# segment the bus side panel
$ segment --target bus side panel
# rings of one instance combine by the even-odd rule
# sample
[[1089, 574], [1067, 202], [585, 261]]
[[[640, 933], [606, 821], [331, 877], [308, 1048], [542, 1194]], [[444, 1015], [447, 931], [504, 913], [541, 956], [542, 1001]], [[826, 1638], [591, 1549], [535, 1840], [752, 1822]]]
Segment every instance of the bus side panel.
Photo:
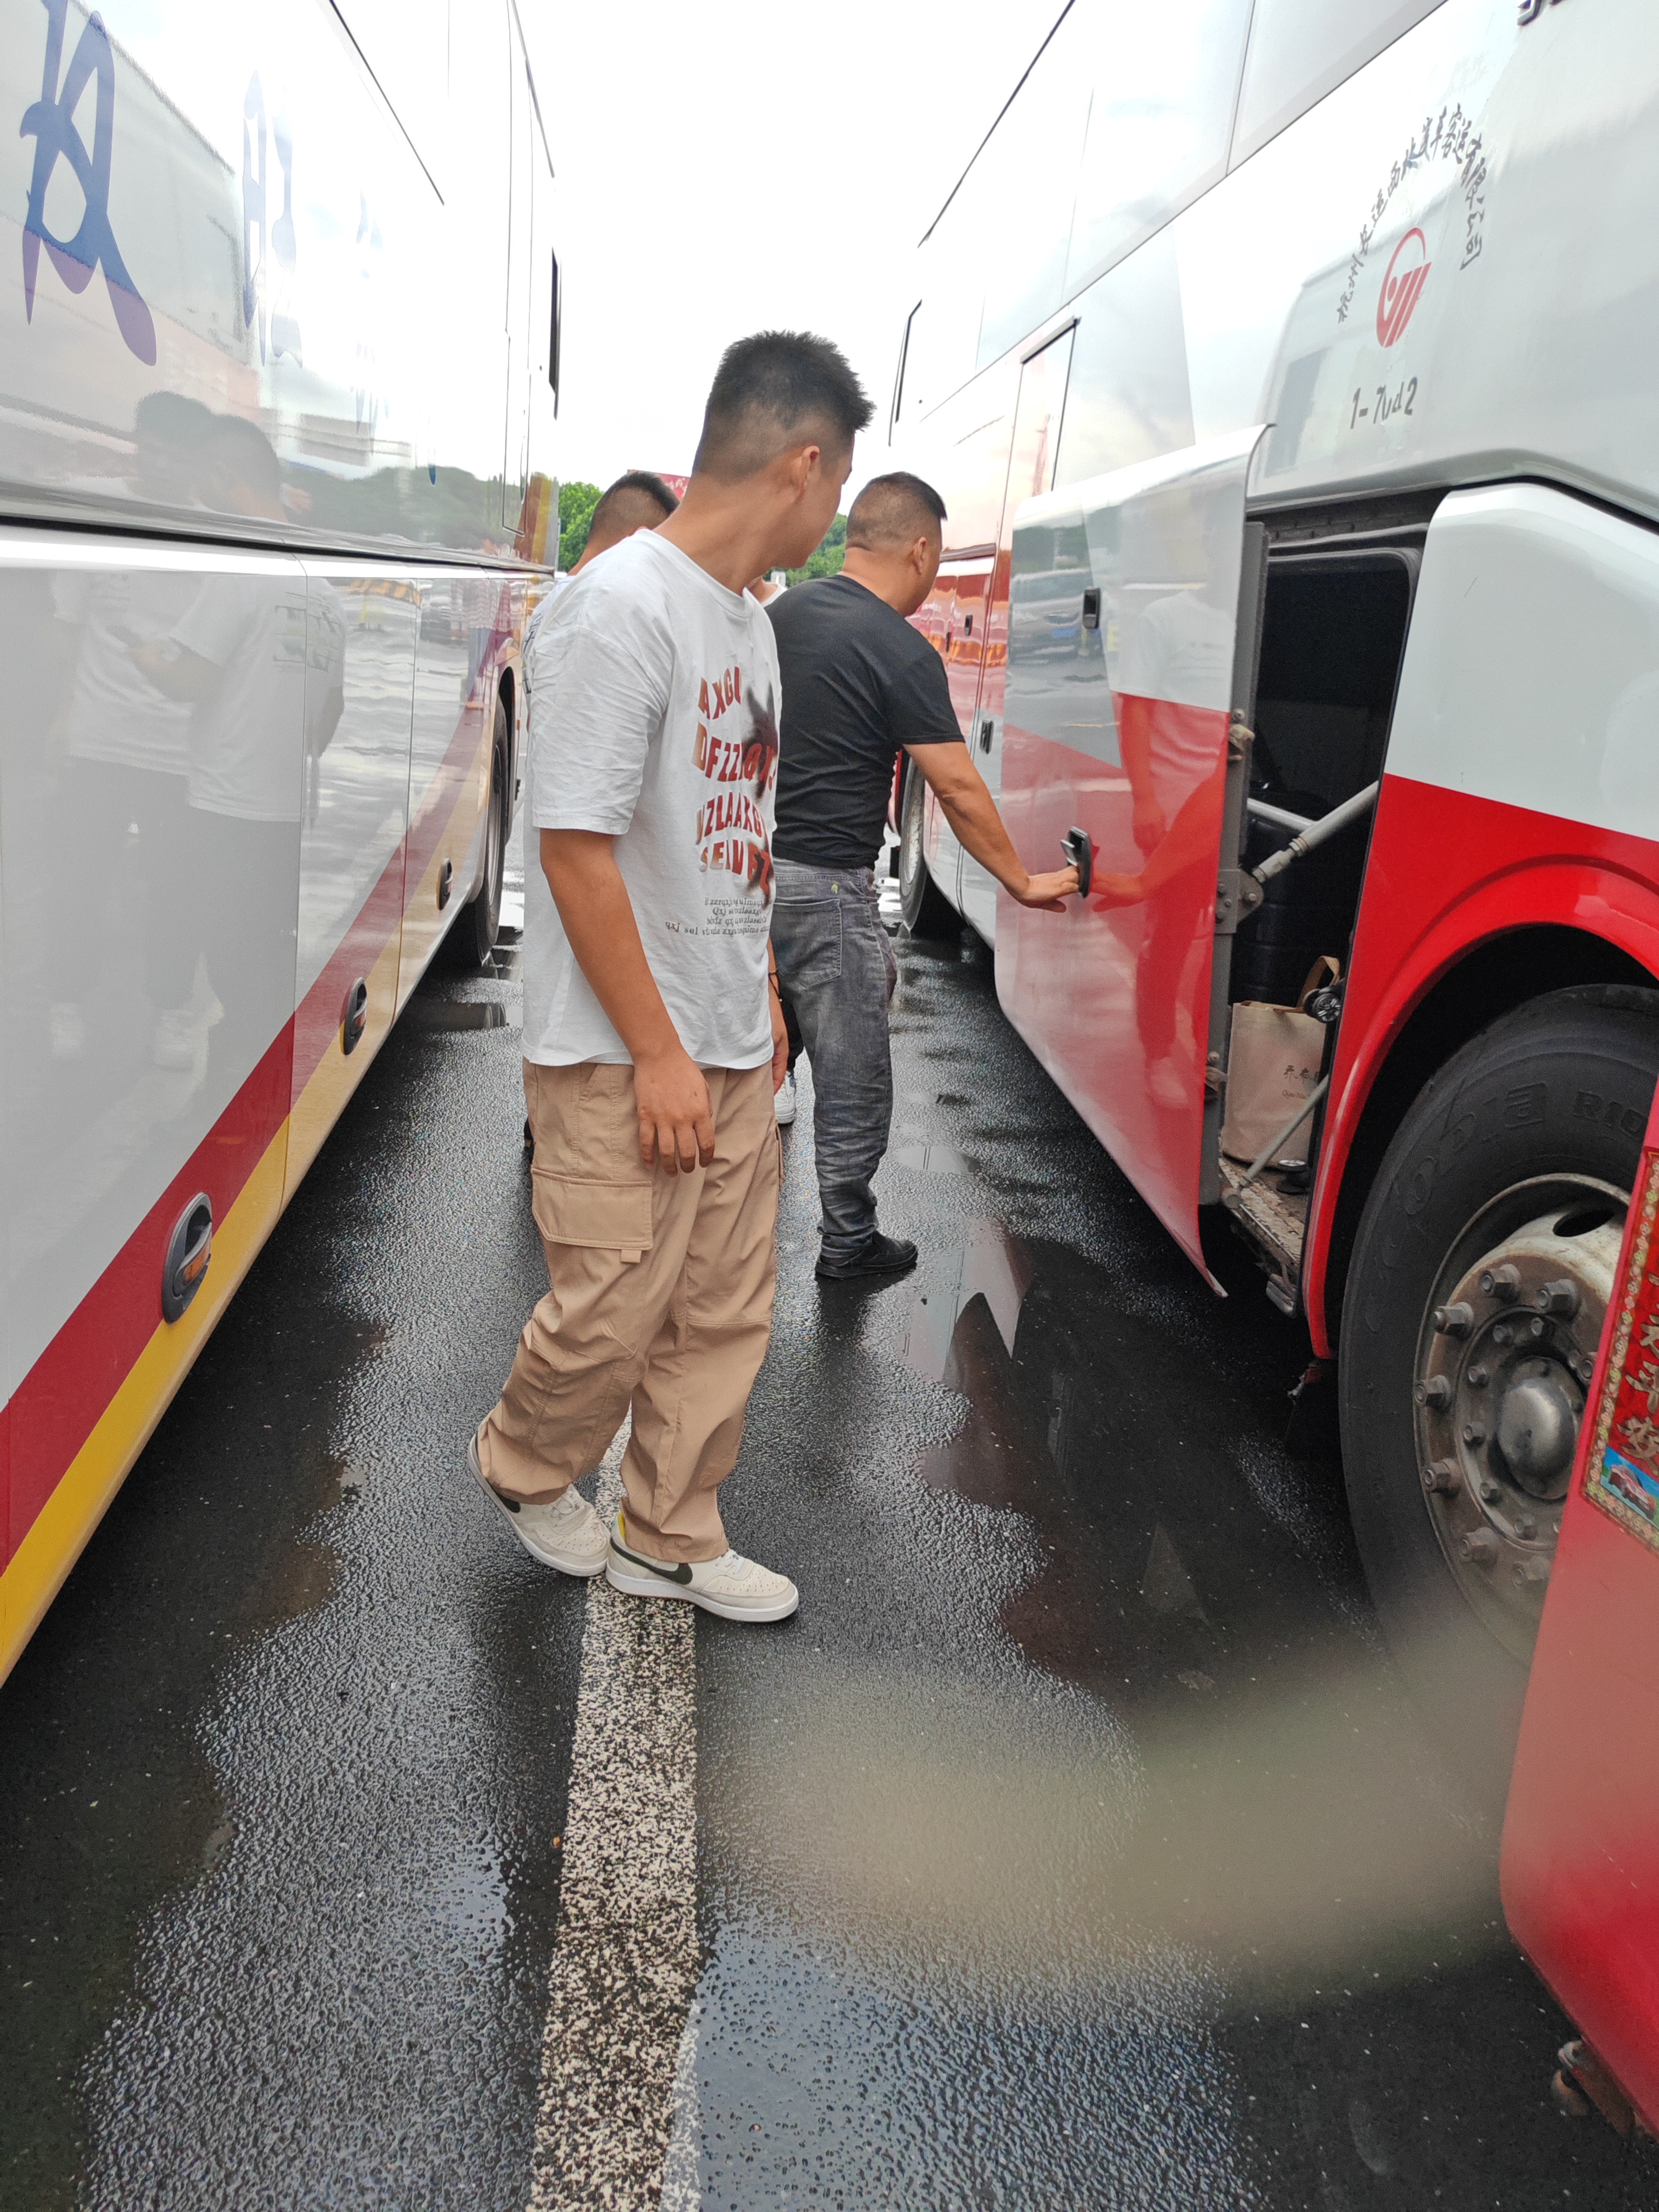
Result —
[[[911, 622], [927, 635], [944, 659], [952, 707], [964, 740], [972, 744], [986, 643], [992, 562], [988, 559], [943, 562], [931, 594]], [[924, 799], [924, 852], [929, 872], [945, 897], [960, 910], [960, 881], [963, 851], [930, 788]]]
[[1522, 483], [1453, 495], [1440, 505], [1427, 534], [1368, 863], [1310, 1230], [1304, 1275], [1308, 1310], [1322, 1350], [1328, 1328], [1325, 1285], [1335, 1197], [1364, 1100], [1392, 1040], [1432, 982], [1486, 935], [1553, 921], [1607, 938], [1659, 975], [1659, 536], [1559, 492]]
[[[1049, 489], [1053, 483], [1073, 336], [1069, 329], [1023, 363], [995, 562], [988, 605], [982, 620], [981, 676], [975, 711], [968, 727], [975, 759], [994, 799], [1000, 794], [1010, 611], [1011, 546], [1015, 514], [1024, 501]], [[969, 922], [987, 942], [994, 945], [998, 921], [999, 886], [995, 878], [963, 848], [961, 867], [961, 908]]]
[[[499, 655], [507, 643], [510, 602], [506, 580], [485, 571], [422, 580], [416, 668], [398, 1006], [406, 1000], [471, 887], [489, 780]], [[451, 868], [454, 896], [441, 908], [438, 896], [446, 864]]]
[[1051, 656], [1043, 640], [1010, 632], [1001, 811], [1023, 861], [1033, 872], [1059, 865], [1067, 833], [1080, 829], [1092, 849], [1093, 890], [1059, 915], [1003, 904], [995, 953], [999, 997], [1012, 1022], [1191, 1258], [1203, 1267], [1198, 1220], [1216, 898], [1244, 523], [1244, 483], [1255, 432], [1027, 501], [1013, 528], [1012, 582], [1051, 574], [1062, 558], [1098, 617], [1098, 628], [1079, 629], [1070, 655]]
[[[306, 693], [307, 795], [301, 849], [293, 1111], [286, 1188], [291, 1195], [390, 1030], [397, 1011], [419, 602], [419, 587], [407, 575], [364, 565], [348, 568], [308, 562], [308, 664]], [[354, 1039], [346, 1024], [353, 994], [366, 990], [360, 1032]]]
[[[306, 658], [305, 580], [291, 558], [15, 531], [0, 535], [0, 651], [9, 674], [9, 711], [0, 728], [0, 896], [4, 901], [3, 1196], [8, 1225], [4, 1384], [12, 1440], [5, 1575], [6, 1662], [72, 1562], [279, 1210], [288, 1111]], [[163, 1262], [179, 1219], [204, 1193], [213, 1206], [214, 1253], [197, 1296], [178, 1321], [162, 1318]]]

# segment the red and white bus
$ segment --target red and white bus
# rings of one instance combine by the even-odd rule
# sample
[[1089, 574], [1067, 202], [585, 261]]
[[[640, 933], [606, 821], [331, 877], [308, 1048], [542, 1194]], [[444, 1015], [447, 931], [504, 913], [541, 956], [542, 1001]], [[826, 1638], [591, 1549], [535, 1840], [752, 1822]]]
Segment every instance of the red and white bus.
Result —
[[0, 891], [5, 1047], [0, 1115], [5, 1296], [0, 1319], [0, 1675], [27, 1639], [444, 937], [483, 963], [494, 943], [518, 769], [520, 629], [557, 502], [546, 464], [557, 378], [558, 310], [548, 149], [513, 0], [289, 0], [258, 8], [240, 0], [0, 0]]
[[[1454, 1732], [1508, 1757], [1659, 1062], [1659, 9], [1630, 0], [1078, 0], [1066, 9], [924, 240], [891, 410], [894, 459], [933, 480], [948, 503], [947, 557], [921, 623], [944, 653], [962, 722], [1027, 864], [1053, 866], [1074, 832], [1093, 880], [1063, 916], [1019, 910], [959, 848], [915, 775], [896, 794], [904, 912], [915, 927], [963, 916], [990, 944], [1007, 1017], [1197, 1265], [1207, 1215], [1230, 1213], [1336, 1378], [1353, 1525], [1390, 1638]], [[1243, 1146], [1229, 1113], [1267, 1081], [1301, 1123]]]

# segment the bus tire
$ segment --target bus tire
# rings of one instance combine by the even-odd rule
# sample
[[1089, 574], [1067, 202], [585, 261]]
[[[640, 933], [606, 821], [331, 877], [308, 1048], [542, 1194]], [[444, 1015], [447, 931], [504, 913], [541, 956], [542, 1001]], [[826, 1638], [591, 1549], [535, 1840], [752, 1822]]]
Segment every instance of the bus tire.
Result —
[[921, 773], [912, 764], [907, 767], [903, 783], [898, 853], [902, 916], [910, 935], [923, 939], [955, 937], [963, 927], [961, 920], [931, 878], [925, 856], [925, 805], [927, 786]]
[[1392, 1652], [1478, 1802], [1499, 1811], [1590, 1370], [1616, 1275], [1620, 1239], [1659, 1068], [1659, 991], [1602, 984], [1548, 993], [1493, 1023], [1431, 1077], [1405, 1115], [1366, 1201], [1346, 1287], [1338, 1358], [1344, 1473], [1352, 1520], [1368, 1583]]
[[483, 878], [477, 893], [458, 918], [453, 935], [458, 962], [465, 969], [480, 970], [489, 967], [499, 930], [506, 847], [508, 831], [508, 728], [505, 703], [498, 697], [495, 703], [489, 789], [487, 793]]

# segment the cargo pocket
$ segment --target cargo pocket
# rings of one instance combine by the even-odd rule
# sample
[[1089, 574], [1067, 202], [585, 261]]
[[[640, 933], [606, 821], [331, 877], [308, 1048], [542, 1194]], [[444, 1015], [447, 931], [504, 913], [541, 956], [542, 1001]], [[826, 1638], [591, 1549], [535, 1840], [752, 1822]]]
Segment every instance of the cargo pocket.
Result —
[[532, 1171], [532, 1210], [538, 1231], [548, 1243], [614, 1251], [625, 1261], [638, 1261], [653, 1243], [653, 1185], [650, 1182], [613, 1182], [563, 1177], [538, 1168]]

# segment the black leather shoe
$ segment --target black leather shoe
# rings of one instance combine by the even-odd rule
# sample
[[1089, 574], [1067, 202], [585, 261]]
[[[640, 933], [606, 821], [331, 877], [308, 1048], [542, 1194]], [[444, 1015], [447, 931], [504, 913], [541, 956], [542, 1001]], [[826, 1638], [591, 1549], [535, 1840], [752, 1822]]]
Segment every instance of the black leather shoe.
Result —
[[915, 1266], [918, 1258], [917, 1246], [908, 1240], [890, 1237], [878, 1231], [858, 1253], [843, 1261], [827, 1261], [820, 1256], [815, 1272], [820, 1280], [842, 1280], [902, 1273]]

